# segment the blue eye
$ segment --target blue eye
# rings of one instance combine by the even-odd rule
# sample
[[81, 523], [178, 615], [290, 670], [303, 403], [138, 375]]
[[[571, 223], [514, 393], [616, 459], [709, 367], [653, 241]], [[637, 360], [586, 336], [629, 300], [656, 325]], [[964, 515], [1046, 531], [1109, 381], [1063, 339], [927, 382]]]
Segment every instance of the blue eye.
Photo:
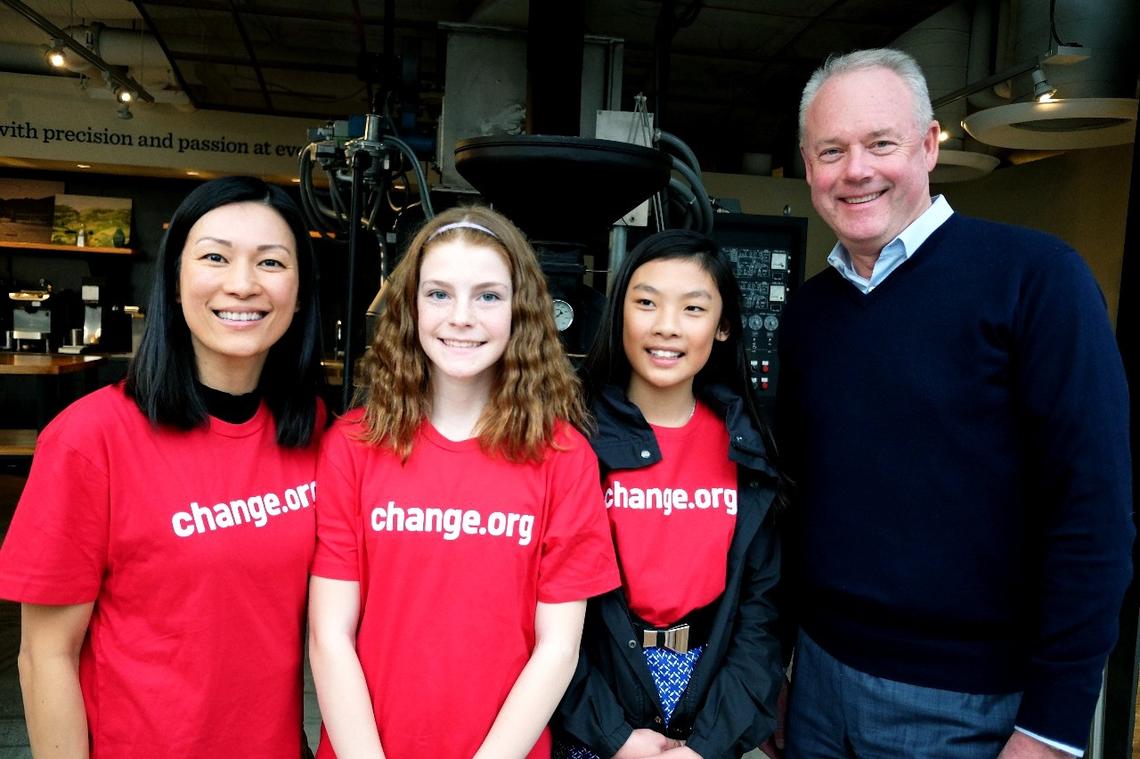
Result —
[[485, 302], [497, 302], [502, 300], [501, 296], [496, 293], [492, 292], [484, 292], [478, 296], [480, 301]]
[[439, 290], [432, 290], [425, 293], [425, 297], [430, 300], [443, 300], [447, 298], [447, 294], [443, 291]]

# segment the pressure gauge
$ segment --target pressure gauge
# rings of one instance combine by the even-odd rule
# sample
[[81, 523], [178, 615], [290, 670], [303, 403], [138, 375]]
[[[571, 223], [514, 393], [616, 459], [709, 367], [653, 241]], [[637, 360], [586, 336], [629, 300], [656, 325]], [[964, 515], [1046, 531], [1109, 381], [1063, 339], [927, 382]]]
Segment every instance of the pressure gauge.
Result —
[[572, 324], [575, 316], [573, 307], [566, 301], [559, 299], [553, 299], [553, 312], [556, 328], [561, 332], [569, 328]]
[[764, 327], [769, 331], [775, 331], [779, 324], [778, 318], [774, 315], [769, 314], [764, 319]]

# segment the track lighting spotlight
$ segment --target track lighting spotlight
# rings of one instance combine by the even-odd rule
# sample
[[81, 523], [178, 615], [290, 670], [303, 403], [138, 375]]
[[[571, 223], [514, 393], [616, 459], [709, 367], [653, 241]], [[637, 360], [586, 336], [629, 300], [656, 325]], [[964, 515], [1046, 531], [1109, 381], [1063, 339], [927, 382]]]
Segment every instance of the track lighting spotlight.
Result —
[[66, 60], [63, 47], [59, 40], [53, 40], [50, 46], [45, 53], [44, 58], [48, 65], [54, 68], [62, 68], [65, 64]]
[[117, 101], [124, 104], [132, 103], [133, 97], [133, 93], [128, 89], [121, 87], [116, 87], [114, 92]]
[[93, 69], [100, 71], [109, 86], [122, 88], [129, 91], [131, 101], [138, 99], [149, 104], [155, 102], [154, 97], [140, 84], [131, 77], [126, 67], [111, 65], [95, 51], [96, 46], [91, 43], [95, 33], [87, 34], [85, 42], [78, 40], [33, 9], [15, 0], [0, 0], [0, 4], [6, 5], [28, 20], [47, 35], [51, 43], [43, 49], [45, 63], [54, 68], [65, 66], [70, 67], [82, 76], [95, 74]]
[[1032, 79], [1034, 84], [1033, 93], [1035, 100], [1040, 103], [1047, 102], [1053, 100], [1058, 90], [1050, 84], [1041, 68], [1037, 66], [1032, 73]]

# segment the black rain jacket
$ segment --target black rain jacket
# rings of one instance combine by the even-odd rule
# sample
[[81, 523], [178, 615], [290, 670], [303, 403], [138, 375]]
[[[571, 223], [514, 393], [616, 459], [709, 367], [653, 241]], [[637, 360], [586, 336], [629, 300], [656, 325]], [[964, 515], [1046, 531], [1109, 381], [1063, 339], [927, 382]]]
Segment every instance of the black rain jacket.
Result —
[[[717, 600], [709, 639], [667, 729], [655, 686], [633, 628], [623, 588], [589, 599], [579, 665], [551, 723], [557, 736], [586, 746], [602, 757], [613, 757], [635, 728], [649, 728], [683, 741], [704, 759], [736, 759], [768, 738], [775, 728], [777, 699], [784, 675], [776, 597], [781, 555], [772, 506], [777, 486], [776, 472], [769, 463], [764, 440], [747, 415], [742, 399], [723, 386], [710, 386], [699, 392], [702, 401], [725, 420], [729, 432], [730, 457], [738, 466], [738, 512], [728, 557], [725, 593]], [[620, 388], [608, 386], [593, 407], [599, 430], [590, 438], [604, 476], [609, 470], [641, 468], [660, 461], [661, 454], [650, 426]], [[666, 561], [686, 561], [686, 556], [661, 557]]]

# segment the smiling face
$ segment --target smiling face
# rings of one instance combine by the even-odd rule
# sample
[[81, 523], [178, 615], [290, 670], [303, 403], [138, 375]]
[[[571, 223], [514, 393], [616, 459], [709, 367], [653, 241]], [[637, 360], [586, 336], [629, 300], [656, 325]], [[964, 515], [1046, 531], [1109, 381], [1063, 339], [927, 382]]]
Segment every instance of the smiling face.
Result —
[[853, 257], [875, 261], [882, 248], [930, 207], [929, 174], [937, 161], [939, 126], [934, 121], [924, 129], [915, 124], [914, 96], [896, 73], [881, 67], [838, 74], [824, 83], [807, 109], [802, 152], [814, 206]]
[[628, 397], [639, 406], [647, 405], [652, 395], [663, 391], [692, 390], [693, 379], [708, 361], [715, 340], [727, 340], [727, 331], [722, 328], [723, 301], [713, 277], [692, 258], [653, 259], [634, 270], [623, 303], [623, 347], [631, 368]]
[[513, 289], [510, 270], [502, 253], [492, 247], [468, 243], [460, 238], [431, 244], [421, 262], [416, 300], [418, 338], [431, 365], [430, 374], [435, 391], [449, 383], [490, 393], [498, 364], [510, 339]]
[[207, 386], [230, 393], [245, 393], [255, 388], [270, 348], [287, 332], [298, 306], [299, 281], [295, 239], [288, 225], [270, 206], [256, 202], [240, 202], [219, 207], [201, 216], [191, 228], [179, 262], [178, 298], [190, 334], [200, 381]]

